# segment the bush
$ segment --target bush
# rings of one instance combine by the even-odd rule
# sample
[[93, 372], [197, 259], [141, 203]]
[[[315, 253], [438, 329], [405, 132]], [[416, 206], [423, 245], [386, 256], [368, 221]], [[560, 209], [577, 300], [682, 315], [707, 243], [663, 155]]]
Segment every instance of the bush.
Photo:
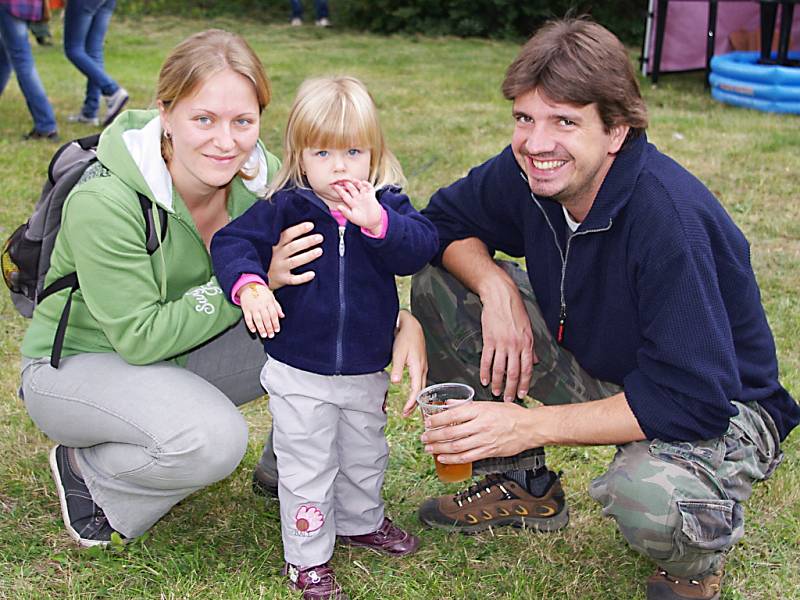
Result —
[[[644, 28], [645, 6], [642, 0], [619, 0], [608, 2], [596, 2], [576, 0], [551, 0], [547, 3], [523, 2], [516, 0], [330, 0], [331, 14], [336, 24], [381, 34], [395, 33], [515, 39], [526, 39], [543, 21], [568, 14], [591, 14], [593, 18], [610, 29], [627, 44], [640, 45]], [[120, 0], [118, 7], [120, 14], [136, 15], [147, 14], [173, 14], [189, 17], [208, 18], [226, 15], [266, 21], [287, 22], [289, 14], [289, 1], [269, 2], [262, 0]], [[304, 0], [308, 10], [312, 10], [312, 0]]]
[[628, 44], [639, 44], [644, 26], [645, 8], [640, 0], [624, 0], [613, 2], [595, 3], [570, 0], [552, 0], [548, 3], [522, 2], [515, 0], [341, 0], [335, 4], [337, 22], [343, 22], [354, 27], [380, 33], [418, 33], [432, 35], [445, 35], [524, 39], [530, 36], [534, 29], [546, 20], [568, 14], [591, 14], [593, 18], [610, 29]]
[[279, 2], [267, 2], [261, 0], [119, 0], [117, 6], [117, 13], [131, 16], [148, 15], [176, 15], [191, 18], [210, 18], [222, 16], [244, 17], [250, 20], [269, 21], [279, 20], [288, 22], [290, 12], [288, 0]]

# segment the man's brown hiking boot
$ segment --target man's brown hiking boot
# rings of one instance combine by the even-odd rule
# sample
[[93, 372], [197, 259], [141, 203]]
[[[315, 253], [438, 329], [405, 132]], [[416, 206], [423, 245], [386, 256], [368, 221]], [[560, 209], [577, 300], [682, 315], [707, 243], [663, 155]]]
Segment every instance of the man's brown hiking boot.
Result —
[[555, 474], [551, 474], [552, 482], [542, 497], [537, 497], [530, 494], [517, 483], [500, 475], [491, 475], [454, 496], [443, 496], [427, 500], [419, 509], [418, 516], [423, 523], [432, 527], [468, 533], [474, 533], [493, 527], [505, 526], [524, 527], [542, 531], [555, 531], [566, 526], [569, 518], [563, 491], [558, 478]]
[[723, 574], [723, 567], [721, 566], [716, 570], [702, 578], [676, 578], [660, 567], [655, 574], [648, 578], [646, 596], [647, 600], [716, 600], [720, 599], [721, 581]]

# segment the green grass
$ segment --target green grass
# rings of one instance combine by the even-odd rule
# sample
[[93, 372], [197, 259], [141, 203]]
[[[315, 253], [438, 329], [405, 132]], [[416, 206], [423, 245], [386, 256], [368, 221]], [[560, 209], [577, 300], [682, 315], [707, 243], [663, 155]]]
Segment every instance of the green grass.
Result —
[[[19, 344], [27, 322], [16, 314], [6, 294], [0, 294], [3, 325], [0, 343], [0, 598], [120, 598], [291, 598], [278, 571], [282, 564], [278, 510], [251, 494], [249, 479], [270, 421], [264, 400], [253, 403], [243, 410], [251, 426], [251, 444], [244, 462], [231, 477], [186, 499], [157, 524], [146, 537], [120, 550], [78, 550], [64, 531], [46, 457], [50, 443], [33, 425], [16, 395]], [[372, 36], [217, 20], [212, 23], [173, 18], [126, 20], [115, 18], [107, 42], [107, 70], [132, 93], [132, 107], [149, 106], [160, 62], [177, 40], [213, 24], [241, 32], [253, 44], [272, 78], [274, 101], [265, 114], [262, 135], [268, 146], [279, 153], [280, 136], [296, 86], [308, 75], [351, 72], [365, 81], [377, 99], [388, 138], [409, 176], [409, 193], [420, 208], [435, 189], [452, 181], [508, 144], [512, 127], [510, 108], [498, 92], [505, 68], [518, 50], [514, 44], [493, 41]], [[504, 529], [471, 537], [422, 530], [414, 510], [426, 497], [454, 490], [437, 482], [430, 457], [420, 451], [420, 422], [398, 417], [406, 387], [392, 388], [388, 437], [393, 452], [384, 490], [389, 512], [397, 522], [423, 537], [420, 553], [399, 562], [364, 550], [337, 548], [333, 564], [352, 598], [458, 599], [462, 598], [623, 599], [644, 597], [643, 581], [653, 567], [629, 549], [612, 522], [603, 518], [586, 491], [590, 479], [600, 474], [612, 456], [612, 448], [559, 448], [549, 451], [550, 465], [563, 471], [572, 516], [569, 528], [550, 535]], [[800, 121], [797, 117], [770, 115], [713, 103], [697, 75], [665, 76], [657, 88], [642, 82], [651, 112], [650, 139], [703, 180], [722, 201], [750, 239], [764, 304], [775, 334], [784, 385], [800, 396], [800, 211]], [[797, 566], [800, 562], [800, 437], [795, 432], [784, 445], [787, 460], [770, 481], [757, 487], [747, 506], [746, 537], [730, 555], [723, 598], [761, 600], [800, 598]], [[0, 99], [0, 179], [2, 186], [0, 233], [3, 239], [29, 213], [43, 181], [53, 145], [19, 142], [19, 136], [30, 128], [30, 119], [17, 85], [12, 81]], [[84, 80], [56, 48], [35, 48], [37, 65], [67, 140], [88, 131], [64, 120], [81, 105]], [[407, 300], [407, 282], [402, 282], [402, 297]]]

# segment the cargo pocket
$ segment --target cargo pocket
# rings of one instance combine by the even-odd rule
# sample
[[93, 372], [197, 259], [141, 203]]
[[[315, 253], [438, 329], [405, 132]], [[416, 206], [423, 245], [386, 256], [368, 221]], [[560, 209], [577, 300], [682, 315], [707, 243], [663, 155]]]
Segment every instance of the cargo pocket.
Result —
[[678, 510], [682, 521], [680, 528], [676, 530], [676, 541], [684, 558], [697, 554], [722, 551], [732, 546], [743, 536], [744, 530], [743, 510], [740, 503], [727, 499], [708, 499], [706, 500], [681, 500], [677, 501]]

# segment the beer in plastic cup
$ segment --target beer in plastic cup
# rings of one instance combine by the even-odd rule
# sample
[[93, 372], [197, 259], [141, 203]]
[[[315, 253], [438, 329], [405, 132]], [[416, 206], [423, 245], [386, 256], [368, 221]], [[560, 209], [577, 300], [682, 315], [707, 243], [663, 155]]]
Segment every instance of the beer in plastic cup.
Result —
[[[453, 407], [472, 401], [475, 391], [468, 385], [460, 383], [442, 383], [429, 386], [422, 390], [417, 397], [417, 402], [424, 417], [439, 413]], [[438, 455], [434, 455], [436, 472], [441, 482], [459, 482], [469, 479], [472, 475], [472, 463], [452, 464], [444, 464], [439, 462]]]

